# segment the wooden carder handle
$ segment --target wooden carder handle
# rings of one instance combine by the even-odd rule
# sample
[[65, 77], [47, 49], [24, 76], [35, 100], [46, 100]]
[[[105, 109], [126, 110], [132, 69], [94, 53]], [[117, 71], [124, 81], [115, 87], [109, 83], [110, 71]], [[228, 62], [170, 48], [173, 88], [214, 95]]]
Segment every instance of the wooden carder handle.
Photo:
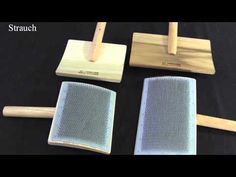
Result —
[[[35, 118], [53, 118], [55, 111], [56, 108], [52, 107], [33, 107], [13, 106], [5, 106], [3, 110], [3, 116], [10, 117], [16, 117]], [[197, 114], [197, 125], [206, 127], [224, 130], [229, 131], [236, 132], [236, 121], [229, 120], [220, 118], [207, 116], [205, 115]]]
[[236, 132], [236, 121], [224, 119], [222, 118], [213, 117], [199, 114], [197, 114], [197, 125], [207, 127], [218, 129], [229, 131]]
[[33, 118], [53, 118], [55, 112], [55, 108], [53, 107], [32, 107], [14, 106], [5, 106], [3, 110], [3, 116], [10, 117], [16, 117]]
[[106, 22], [98, 22], [96, 28], [91, 48], [91, 54], [90, 61], [96, 61], [99, 56], [101, 47], [104, 34], [106, 25]]
[[168, 53], [174, 55], [177, 53], [177, 45], [178, 29], [178, 22], [169, 22], [169, 26], [168, 41]]

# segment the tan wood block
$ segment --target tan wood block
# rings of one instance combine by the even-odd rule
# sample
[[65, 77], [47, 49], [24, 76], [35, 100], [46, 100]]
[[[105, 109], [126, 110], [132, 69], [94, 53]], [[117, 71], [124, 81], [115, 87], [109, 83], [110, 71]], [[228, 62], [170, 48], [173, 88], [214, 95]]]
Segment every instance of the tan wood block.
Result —
[[151, 34], [139, 33], [134, 33], [133, 37], [130, 60], [130, 66], [142, 67], [151, 68], [157, 68], [161, 69], [183, 71], [188, 72], [208, 74], [215, 74], [215, 69], [212, 57], [210, 40], [189, 38], [183, 37], [178, 37], [177, 42], [178, 46], [176, 55], [172, 55], [168, 54], [168, 36], [162, 35]]
[[126, 53], [126, 49], [127, 49], [126, 45], [103, 43], [100, 50], [99, 58], [94, 62], [90, 62], [90, 50], [92, 46], [92, 42], [88, 41], [74, 40], [68, 40], [67, 46], [61, 61], [56, 71], [56, 75], [63, 76], [81, 78], [96, 80], [101, 80], [113, 82], [117, 82], [117, 83], [121, 82], [122, 77]]

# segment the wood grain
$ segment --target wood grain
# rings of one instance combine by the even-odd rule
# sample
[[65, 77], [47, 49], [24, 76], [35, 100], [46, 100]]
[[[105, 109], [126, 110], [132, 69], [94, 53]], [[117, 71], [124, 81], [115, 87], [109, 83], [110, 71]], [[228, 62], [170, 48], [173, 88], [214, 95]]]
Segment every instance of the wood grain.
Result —
[[16, 106], [5, 106], [3, 110], [3, 116], [8, 117], [13, 117], [30, 118], [53, 118], [55, 112], [55, 108], [53, 107], [34, 107]]
[[198, 114], [197, 115], [197, 125], [207, 127], [218, 129], [229, 131], [236, 132], [236, 121], [224, 119], [222, 118], [220, 118], [209, 116]]
[[176, 55], [172, 55], [168, 54], [168, 36], [152, 34], [138, 33], [133, 34], [132, 46], [131, 50], [130, 63], [129, 61], [130, 66], [150, 68], [164, 69], [169, 70], [173, 70], [189, 72], [197, 73], [210, 74], [215, 74], [215, 69], [212, 57], [211, 50], [211, 45], [209, 40], [201, 39], [178, 37], [177, 41], [178, 43], [178, 51]]
[[61, 61], [55, 73], [60, 76], [64, 76], [71, 77], [88, 79], [106, 81], [120, 83], [122, 78], [125, 59], [126, 53], [126, 45], [103, 43], [102, 44], [99, 57], [96, 62], [89, 62], [89, 51], [92, 45], [92, 42], [88, 41], [73, 40], [69, 40], [65, 51]]

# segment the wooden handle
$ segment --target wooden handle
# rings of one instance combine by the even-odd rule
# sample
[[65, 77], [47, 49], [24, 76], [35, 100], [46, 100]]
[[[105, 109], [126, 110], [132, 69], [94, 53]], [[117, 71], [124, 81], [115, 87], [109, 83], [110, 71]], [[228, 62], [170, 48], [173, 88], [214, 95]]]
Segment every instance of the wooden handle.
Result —
[[101, 47], [104, 34], [106, 25], [106, 22], [98, 22], [96, 28], [92, 44], [91, 50], [91, 54], [90, 61], [96, 61], [100, 53], [100, 51]]
[[177, 53], [177, 44], [178, 28], [178, 22], [170, 22], [169, 25], [168, 41], [168, 53], [174, 55]]
[[236, 132], [236, 121], [229, 120], [220, 118], [207, 116], [205, 115], [197, 114], [197, 125], [207, 127], [219, 129], [224, 130], [235, 132]]
[[33, 118], [53, 118], [55, 112], [55, 108], [53, 107], [32, 107], [14, 106], [5, 106], [3, 110], [3, 116], [10, 117], [16, 117]]
[[[55, 111], [56, 108], [52, 107], [33, 107], [13, 106], [5, 106], [3, 110], [3, 116], [8, 117], [14, 117], [33, 118], [53, 118]], [[236, 121], [228, 120], [220, 118], [212, 117], [204, 115], [198, 114], [197, 115], [197, 125], [207, 127], [236, 132]]]

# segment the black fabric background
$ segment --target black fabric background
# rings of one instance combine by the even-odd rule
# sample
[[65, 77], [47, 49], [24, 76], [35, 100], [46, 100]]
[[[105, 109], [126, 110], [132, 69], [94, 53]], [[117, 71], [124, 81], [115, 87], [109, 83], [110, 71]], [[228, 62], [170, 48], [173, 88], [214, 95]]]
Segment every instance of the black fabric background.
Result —
[[[11, 23], [0, 23], [0, 110], [6, 105], [31, 106], [55, 106], [62, 81], [75, 81], [89, 83], [101, 86], [113, 90], [117, 92], [117, 99], [113, 135], [112, 154], [133, 154], [142, 89], [143, 79], [147, 77], [170, 75], [192, 77], [197, 79], [197, 107], [198, 113], [214, 116], [222, 117], [236, 120], [236, 74], [235, 70], [236, 66], [236, 23], [218, 23], [214, 22], [208, 23], [204, 22], [184, 23], [179, 23], [179, 36], [211, 39], [213, 57], [216, 69], [216, 76], [150, 69], [128, 67], [132, 37], [132, 32], [143, 32], [157, 34], [167, 34], [168, 28], [168, 23], [155, 22], [137, 23], [108, 23], [103, 41], [111, 43], [124, 44], [128, 46], [124, 71], [122, 82], [120, 84], [55, 76], [55, 71], [61, 59], [68, 39], [91, 40], [95, 29], [96, 23], [75, 23], [70, 22], [64, 23], [34, 23], [37, 27], [37, 32], [8, 32], [8, 25]], [[0, 154], [98, 154], [93, 152], [83, 150], [53, 146], [49, 146], [47, 142], [51, 121], [49, 120], [3, 118], [1, 113], [0, 118]], [[197, 154], [236, 154], [236, 133], [229, 132], [208, 128], [198, 127], [197, 132]], [[30, 23], [13, 23], [16, 24], [32, 24]]]

